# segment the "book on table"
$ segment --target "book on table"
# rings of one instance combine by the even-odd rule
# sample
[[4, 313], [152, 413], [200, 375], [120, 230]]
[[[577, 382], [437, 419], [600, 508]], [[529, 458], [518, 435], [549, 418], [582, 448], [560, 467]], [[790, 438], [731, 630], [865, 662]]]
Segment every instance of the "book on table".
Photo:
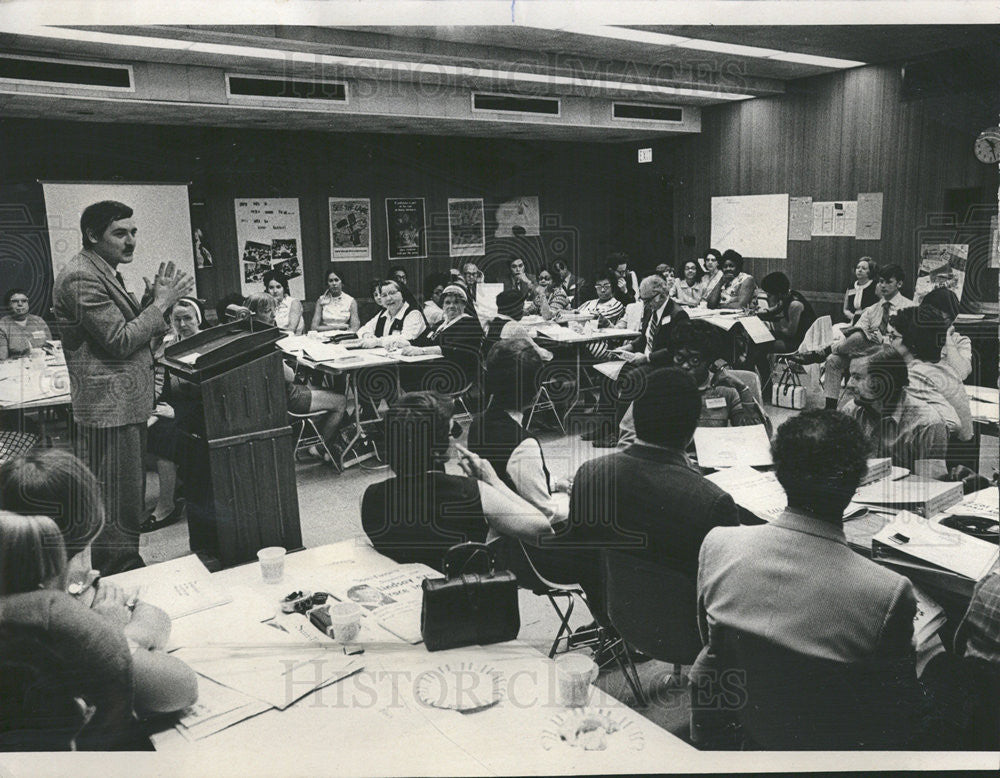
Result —
[[998, 560], [998, 546], [942, 524], [940, 518], [928, 519], [907, 511], [901, 511], [896, 517], [879, 531], [872, 539], [872, 555], [874, 559], [916, 568], [950, 573], [972, 582], [978, 581], [996, 565]]

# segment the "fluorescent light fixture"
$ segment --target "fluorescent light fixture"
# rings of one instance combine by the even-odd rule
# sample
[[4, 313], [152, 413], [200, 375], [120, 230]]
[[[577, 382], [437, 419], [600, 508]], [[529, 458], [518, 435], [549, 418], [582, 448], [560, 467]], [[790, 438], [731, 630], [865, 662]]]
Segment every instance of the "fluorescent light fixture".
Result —
[[398, 60], [362, 58], [322, 54], [309, 52], [179, 40], [168, 38], [111, 33], [60, 27], [34, 26], [16, 30], [17, 34], [70, 41], [171, 50], [238, 58], [262, 59], [292, 64], [334, 66], [363, 71], [357, 77], [377, 78], [379, 74], [393, 72], [415, 75], [436, 75], [583, 88], [647, 95], [676, 96], [734, 101], [751, 99], [754, 95], [710, 89], [704, 89], [560, 75]]
[[679, 48], [771, 60], [811, 65], [827, 68], [842, 69], [864, 66], [863, 62], [797, 53], [780, 50], [670, 35], [642, 30], [606, 25], [567, 25], [563, 26], [543, 28], [590, 36], [601, 37], [665, 47]]

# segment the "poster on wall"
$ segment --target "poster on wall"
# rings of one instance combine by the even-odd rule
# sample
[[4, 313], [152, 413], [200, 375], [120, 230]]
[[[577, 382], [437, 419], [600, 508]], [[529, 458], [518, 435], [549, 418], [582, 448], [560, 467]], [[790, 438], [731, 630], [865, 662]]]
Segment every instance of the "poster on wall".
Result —
[[263, 275], [273, 268], [287, 279], [291, 297], [302, 300], [306, 291], [304, 287], [301, 229], [299, 215], [299, 202], [297, 198], [237, 198], [235, 202], [236, 229], [241, 275], [241, 290], [244, 295], [254, 292], [263, 291]]
[[830, 202], [813, 202], [813, 215], [812, 236], [854, 237], [856, 232], [858, 201], [832, 201]]
[[370, 198], [347, 198], [329, 197], [329, 209], [331, 257], [332, 261], [372, 261], [371, 242], [371, 209]]
[[882, 191], [874, 193], [858, 193], [856, 232], [856, 239], [861, 240], [881, 240], [883, 197]]
[[409, 259], [421, 259], [427, 256], [426, 241], [425, 198], [386, 198], [386, 211], [388, 242], [388, 260]]
[[484, 201], [480, 198], [448, 198], [449, 252], [449, 257], [480, 256], [485, 254], [485, 234]]
[[951, 289], [961, 301], [969, 246], [965, 244], [922, 244], [920, 264], [914, 291], [914, 301], [919, 303], [927, 293], [933, 289], [942, 287]]
[[789, 197], [788, 241], [811, 241], [812, 229], [812, 197]]
[[516, 235], [533, 236], [539, 236], [540, 219], [539, 200], [538, 196], [517, 197], [500, 204], [496, 212], [497, 229], [494, 237], [512, 237]]
[[723, 250], [732, 249], [749, 258], [769, 258], [786, 259], [788, 255], [789, 211], [789, 194], [779, 194], [711, 197], [711, 245]]
[[213, 252], [211, 248], [213, 244], [207, 233], [207, 216], [204, 202], [192, 201], [191, 206], [192, 240], [196, 269], [210, 268], [214, 266]]
[[990, 268], [1000, 268], [1000, 228], [998, 228], [998, 216], [995, 215], [991, 217], [991, 228], [990, 232], [991, 238], [991, 245]]

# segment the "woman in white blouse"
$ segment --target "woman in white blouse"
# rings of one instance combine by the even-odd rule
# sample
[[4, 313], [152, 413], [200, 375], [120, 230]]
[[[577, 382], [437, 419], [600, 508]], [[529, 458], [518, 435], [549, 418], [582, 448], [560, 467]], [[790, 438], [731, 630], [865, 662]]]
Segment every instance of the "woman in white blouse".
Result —
[[275, 322], [277, 328], [301, 335], [304, 329], [304, 322], [302, 314], [302, 305], [300, 301], [290, 296], [287, 279], [283, 274], [273, 270], [267, 272], [263, 278], [265, 291], [276, 299]]
[[846, 321], [853, 324], [860, 316], [861, 311], [877, 302], [876, 282], [878, 267], [870, 257], [860, 257], [855, 266], [855, 284], [845, 292], [843, 307], [843, 311]]
[[395, 281], [383, 281], [378, 290], [380, 304], [384, 309], [356, 331], [364, 348], [405, 346], [422, 334], [426, 328], [426, 322], [418, 304], [409, 292], [405, 292]]
[[704, 274], [702, 279], [704, 283], [704, 298], [707, 299], [711, 295], [722, 280], [723, 275], [720, 265], [722, 254], [716, 249], [710, 248], [706, 251], [701, 263], [704, 270]]
[[682, 268], [681, 278], [675, 281], [672, 295], [680, 305], [688, 307], [698, 307], [704, 298], [705, 286], [700, 266], [695, 259], [685, 261]]
[[359, 328], [359, 319], [357, 301], [343, 290], [343, 281], [335, 269], [330, 269], [327, 275], [327, 281], [328, 289], [317, 301], [312, 321], [311, 330], [318, 331], [330, 331], [357, 332]]

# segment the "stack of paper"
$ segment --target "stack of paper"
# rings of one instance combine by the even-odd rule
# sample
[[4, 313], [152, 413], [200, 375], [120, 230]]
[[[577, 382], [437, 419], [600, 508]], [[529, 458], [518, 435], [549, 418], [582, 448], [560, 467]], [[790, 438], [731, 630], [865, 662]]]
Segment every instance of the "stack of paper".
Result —
[[914, 584], [914, 591], [916, 596], [917, 608], [914, 620], [914, 642], [918, 647], [924, 643], [939, 630], [946, 620], [944, 609], [920, 588]]
[[891, 506], [916, 512], [925, 517], [930, 517], [961, 501], [963, 492], [962, 484], [958, 482], [946, 482], [912, 477], [896, 481], [885, 479], [859, 488], [855, 495], [855, 501], [866, 504]]
[[980, 580], [997, 562], [999, 552], [996, 546], [935, 522], [929, 521], [908, 511], [902, 511], [893, 520], [874, 536], [872, 544], [873, 558], [885, 560], [900, 565], [954, 573], [972, 581]]
[[979, 516], [996, 520], [1000, 520], [1000, 488], [994, 486], [966, 495], [961, 502], [946, 509], [945, 513]]
[[[787, 501], [785, 493], [773, 472], [761, 472], [746, 466], [739, 465], [731, 468], [724, 468], [705, 477], [730, 494], [738, 505], [764, 521], [771, 521], [785, 510]], [[867, 511], [865, 507], [852, 502], [845, 509], [844, 518], [849, 519]]]
[[766, 428], [762, 425], [734, 427], [698, 427], [693, 435], [699, 467], [716, 468], [734, 467], [741, 464], [751, 467], [773, 465]]
[[861, 481], [861, 485], [869, 484], [890, 476], [892, 468], [891, 458], [870, 458], [868, 461], [868, 469], [866, 474]]
[[196, 703], [182, 712], [175, 728], [187, 739], [191, 741], [200, 740], [223, 730], [239, 722], [270, 709], [271, 705], [218, 683], [202, 675], [198, 684], [198, 699]]

